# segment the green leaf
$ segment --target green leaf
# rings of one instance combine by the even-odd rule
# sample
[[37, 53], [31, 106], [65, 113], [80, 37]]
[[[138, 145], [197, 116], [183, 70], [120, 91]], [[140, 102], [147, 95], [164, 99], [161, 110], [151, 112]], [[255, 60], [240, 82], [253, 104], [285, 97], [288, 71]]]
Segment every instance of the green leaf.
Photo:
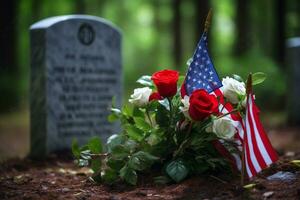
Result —
[[91, 159], [91, 154], [90, 156], [91, 152], [88, 148], [87, 150], [85, 150], [81, 151], [80, 156], [82, 159], [89, 160]]
[[131, 156], [128, 162], [128, 165], [135, 170], [142, 171], [146, 169], [151, 167], [151, 166], [155, 161], [159, 159], [159, 158], [148, 153], [143, 151], [139, 151]]
[[169, 101], [168, 102], [167, 98], [166, 98], [162, 100], [159, 100], [158, 102], [169, 111], [170, 110]]
[[142, 84], [140, 85], [142, 85], [150, 87], [153, 87], [154, 86], [152, 80], [151, 81], [151, 76], [145, 75], [141, 77], [135, 82]]
[[137, 176], [136, 171], [131, 168], [127, 165], [125, 165], [120, 171], [120, 177], [128, 183], [132, 185], [136, 185], [137, 181]]
[[128, 157], [129, 153], [130, 153], [128, 149], [124, 146], [122, 145], [118, 145], [116, 146], [112, 149], [112, 153], [111, 151], [113, 157], [116, 159], [123, 159], [127, 157]]
[[112, 169], [118, 171], [125, 165], [125, 163], [124, 159], [115, 159], [111, 157], [107, 160], [106, 164]]
[[116, 171], [112, 169], [108, 168], [106, 169], [105, 169], [101, 177], [104, 182], [108, 184], [112, 184], [118, 179], [118, 175]]
[[96, 173], [101, 169], [101, 159], [97, 158], [95, 160], [94, 158], [91, 162], [91, 168], [95, 174]]
[[256, 85], [261, 83], [264, 82], [265, 78], [266, 80], [266, 74], [262, 72], [259, 72], [252, 74], [252, 85]]
[[112, 123], [113, 122], [119, 119], [120, 117], [114, 113], [112, 113], [108, 116], [107, 120]]
[[128, 139], [124, 144], [124, 145], [130, 152], [134, 152], [138, 145], [134, 140]]
[[72, 141], [72, 152], [74, 156], [74, 157], [78, 159], [80, 156], [80, 150], [77, 139], [74, 138]]
[[135, 106], [133, 109], [132, 116], [135, 117], [144, 117], [144, 113], [140, 110], [141, 109]]
[[139, 142], [143, 139], [144, 135], [143, 133], [145, 133], [140, 129], [138, 128], [133, 125], [128, 124], [127, 126], [126, 124], [124, 128], [126, 132], [129, 137], [130, 138], [134, 140]]
[[102, 151], [102, 144], [101, 139], [97, 137], [94, 137], [90, 139], [88, 143], [88, 146], [91, 152], [95, 154], [101, 153]]
[[146, 142], [152, 146], [158, 144], [163, 138], [163, 131], [159, 129], [152, 129], [150, 134], [147, 138], [146, 140], [148, 141]]
[[116, 108], [111, 108], [111, 112], [117, 114], [117, 115], [121, 114], [121, 110]]
[[188, 169], [181, 160], [176, 160], [171, 162], [167, 165], [166, 170], [167, 173], [174, 181], [179, 182], [183, 180], [187, 176], [189, 171]]
[[152, 129], [151, 128], [150, 124], [147, 123], [144, 118], [136, 117], [138, 118], [134, 118], [135, 123], [136, 127], [144, 131], [148, 131]]
[[240, 82], [244, 82], [244, 81], [241, 76], [237, 75], [238, 74], [234, 74], [232, 75], [234, 79]]
[[124, 105], [122, 111], [123, 115], [128, 116], [126, 117], [131, 117], [133, 114], [133, 107], [126, 105]]
[[108, 153], [110, 153], [114, 147], [123, 143], [124, 143], [125, 139], [126, 139], [124, 135], [119, 134], [115, 134], [111, 136], [107, 139], [106, 147], [107, 146]]

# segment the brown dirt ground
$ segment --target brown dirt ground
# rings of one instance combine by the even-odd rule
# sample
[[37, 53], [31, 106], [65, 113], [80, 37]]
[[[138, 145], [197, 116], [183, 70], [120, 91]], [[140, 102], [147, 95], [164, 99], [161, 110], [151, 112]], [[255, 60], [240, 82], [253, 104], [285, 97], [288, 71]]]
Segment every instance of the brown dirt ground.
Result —
[[[0, 169], [0, 199], [75, 199], [79, 200], [92, 199], [123, 200], [148, 199], [154, 200], [159, 199], [300, 199], [300, 168], [289, 162], [294, 159], [300, 159], [300, 153], [289, 153], [281, 157], [279, 161], [250, 181], [256, 184], [252, 189], [241, 190], [239, 179], [228, 181], [220, 177], [192, 177], [179, 184], [172, 184], [160, 186], [154, 184], [149, 176], [143, 176], [140, 180], [137, 187], [129, 186], [125, 184], [119, 184], [114, 186], [102, 185], [97, 185], [89, 180], [90, 170], [85, 168], [79, 168], [74, 165], [72, 159], [53, 155], [43, 161], [33, 161], [29, 159], [19, 160], [11, 160], [3, 163]], [[273, 174], [278, 171], [289, 171], [296, 174], [297, 179], [289, 182], [277, 181], [267, 181], [266, 177]]]

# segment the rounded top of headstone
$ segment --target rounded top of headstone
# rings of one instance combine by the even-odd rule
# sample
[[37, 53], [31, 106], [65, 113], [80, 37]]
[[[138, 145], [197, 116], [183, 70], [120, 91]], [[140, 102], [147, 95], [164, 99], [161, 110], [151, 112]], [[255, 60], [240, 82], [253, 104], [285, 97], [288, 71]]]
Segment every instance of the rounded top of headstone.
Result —
[[300, 47], [300, 37], [293, 37], [295, 38], [291, 38], [286, 41], [286, 45], [288, 48], [299, 47]]
[[121, 30], [115, 25], [111, 22], [107, 20], [96, 16], [86, 15], [64, 15], [62, 16], [56, 16], [44, 19], [37, 22], [30, 26], [30, 30], [37, 29], [45, 29], [50, 27], [58, 23], [68, 20], [73, 20], [71, 19], [78, 20], [90, 20], [103, 23], [111, 27], [120, 33], [121, 33]]

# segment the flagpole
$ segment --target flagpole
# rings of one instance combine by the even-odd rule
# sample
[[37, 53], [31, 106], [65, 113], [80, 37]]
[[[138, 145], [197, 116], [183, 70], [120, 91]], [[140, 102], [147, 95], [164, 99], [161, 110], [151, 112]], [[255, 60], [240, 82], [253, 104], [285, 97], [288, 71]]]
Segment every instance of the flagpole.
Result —
[[[245, 143], [247, 135], [246, 131], [244, 134], [244, 140], [242, 146], [242, 163], [241, 180], [241, 184], [242, 188], [244, 186], [245, 178], [245, 170], [246, 172], [245, 165]], [[248, 103], [248, 99], [249, 95], [252, 91], [252, 74], [250, 73], [247, 80], [246, 90], [246, 94], [247, 101]]]
[[208, 32], [209, 27], [210, 27], [212, 15], [212, 10], [211, 7], [206, 18], [204, 32]]

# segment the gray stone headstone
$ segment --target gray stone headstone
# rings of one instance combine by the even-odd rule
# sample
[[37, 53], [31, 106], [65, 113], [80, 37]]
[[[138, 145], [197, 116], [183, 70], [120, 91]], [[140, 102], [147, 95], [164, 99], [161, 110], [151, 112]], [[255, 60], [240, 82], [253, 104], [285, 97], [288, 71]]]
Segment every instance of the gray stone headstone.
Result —
[[110, 124], [107, 120], [113, 96], [116, 96], [116, 105], [120, 106], [121, 102], [122, 80], [121, 39], [121, 34], [119, 30], [109, 22], [98, 17], [82, 15], [70, 15], [66, 16], [51, 17], [33, 24], [30, 28], [31, 50], [31, 84], [30, 88], [31, 132], [31, 156], [35, 157], [39, 157], [51, 152], [66, 149], [70, 149], [73, 138], [77, 138], [80, 144], [86, 143], [93, 136], [99, 136], [104, 140], [112, 134], [119, 131], [119, 124]]
[[300, 96], [300, 37], [296, 38], [292, 38], [288, 40], [287, 41], [287, 63], [289, 67], [288, 70], [288, 90], [287, 94], [288, 98], [287, 97], [288, 109], [288, 121], [289, 125], [295, 125], [299, 126], [300, 124], [300, 100], [299, 102]]

